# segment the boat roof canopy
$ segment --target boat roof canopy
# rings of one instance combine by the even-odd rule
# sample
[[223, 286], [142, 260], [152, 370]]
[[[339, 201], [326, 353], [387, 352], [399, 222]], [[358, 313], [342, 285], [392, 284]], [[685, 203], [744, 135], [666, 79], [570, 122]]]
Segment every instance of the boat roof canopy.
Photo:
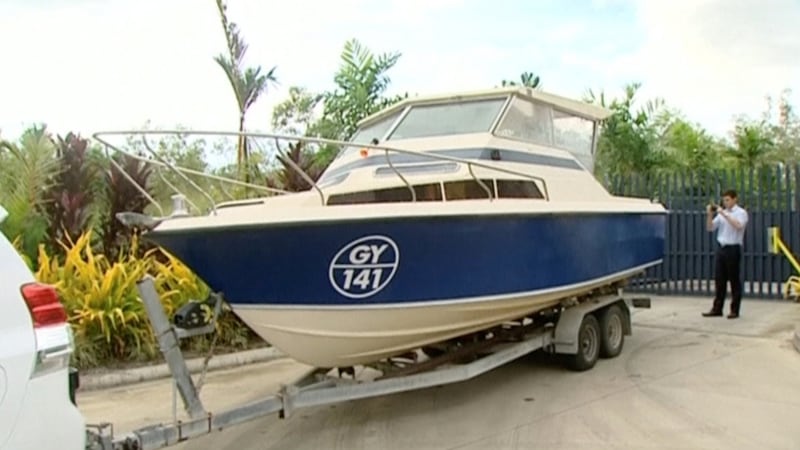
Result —
[[581, 101], [549, 93], [533, 88], [513, 86], [474, 91], [457, 92], [427, 96], [421, 96], [405, 99], [365, 118], [358, 123], [359, 128], [383, 118], [400, 112], [409, 106], [415, 106], [495, 98], [504, 98], [512, 94], [518, 97], [550, 105], [569, 113], [594, 121], [601, 121], [609, 117], [612, 113], [608, 109]]

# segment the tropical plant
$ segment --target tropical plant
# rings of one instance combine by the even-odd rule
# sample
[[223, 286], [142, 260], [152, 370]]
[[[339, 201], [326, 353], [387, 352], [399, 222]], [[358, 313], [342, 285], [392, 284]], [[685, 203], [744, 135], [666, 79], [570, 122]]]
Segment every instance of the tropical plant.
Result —
[[788, 97], [792, 93], [788, 90], [784, 90], [779, 99], [777, 108], [778, 112], [777, 122], [773, 128], [773, 132], [776, 138], [778, 157], [786, 163], [795, 163], [800, 161], [800, 119], [797, 115], [794, 108], [790, 103]]
[[520, 82], [509, 80], [503, 80], [501, 84], [503, 87], [510, 86], [518, 86], [527, 87], [535, 89], [542, 89], [541, 81], [539, 76], [532, 72], [523, 72], [520, 76]]
[[774, 100], [768, 95], [766, 99], [767, 106], [759, 119], [753, 119], [746, 117], [739, 117], [731, 133], [733, 143], [730, 155], [735, 165], [742, 167], [753, 165], [757, 166], [779, 162], [785, 164], [791, 164], [800, 161], [800, 123], [788, 98], [790, 92], [786, 90], [781, 94], [776, 106]]
[[46, 194], [51, 187], [53, 175], [57, 168], [54, 145], [44, 126], [34, 126], [24, 132], [18, 144], [5, 141], [0, 142], [0, 202], [10, 215], [0, 226], [0, 230], [11, 240], [15, 242], [22, 255], [30, 262], [35, 261], [38, 244], [46, 240], [48, 225], [45, 209], [48, 199]]
[[[200, 190], [207, 193], [214, 191], [214, 183], [208, 178], [184, 172], [180, 173], [160, 167], [153, 166], [153, 171], [149, 178], [151, 194], [166, 213], [172, 210], [172, 195], [180, 193], [186, 196], [191, 205], [196, 205], [198, 209], [195, 213], [205, 213], [204, 207], [210, 207], [209, 201]], [[204, 173], [209, 169], [206, 155], [207, 141], [201, 138], [190, 139], [188, 134], [164, 134], [157, 141], [148, 143], [149, 148], [154, 151], [159, 160], [178, 167]], [[130, 140], [128, 144], [128, 152], [143, 154], [146, 149], [141, 142]]]
[[[200, 300], [207, 298], [210, 290], [198, 277], [175, 257], [159, 249], [140, 251], [137, 237], [133, 238], [129, 247], [119, 252], [115, 260], [94, 252], [91, 245], [91, 232], [86, 232], [73, 242], [63, 243], [64, 257], [49, 255], [43, 245], [39, 246], [37, 280], [54, 285], [62, 298], [76, 339], [76, 361], [79, 367], [87, 368], [114, 361], [145, 361], [158, 357], [158, 347], [136, 287], [138, 281], [145, 275], [152, 275], [166, 314], [170, 318], [175, 311], [191, 299]], [[223, 347], [243, 347], [255, 339], [255, 335], [226, 309], [217, 325], [218, 341]], [[209, 344], [206, 339], [195, 339], [186, 345], [196, 347]]]
[[306, 144], [301, 141], [297, 141], [288, 144], [288, 150], [284, 153], [279, 147], [277, 158], [282, 166], [273, 176], [267, 179], [267, 185], [273, 188], [280, 189], [291, 192], [304, 191], [312, 187], [306, 179], [300, 175], [298, 171], [293, 168], [292, 163], [303, 170], [314, 182], [320, 177], [324, 169], [314, 157], [314, 152], [306, 149]]
[[590, 90], [587, 95], [586, 101], [599, 104], [611, 110], [613, 114], [603, 122], [597, 146], [595, 172], [599, 177], [608, 177], [637, 174], [649, 177], [670, 166], [669, 155], [665, 148], [659, 144], [659, 140], [674, 122], [674, 112], [666, 108], [664, 100], [659, 98], [646, 101], [643, 107], [635, 109], [636, 94], [641, 86], [641, 83], [632, 83], [625, 86], [623, 97], [607, 103], [604, 93], [597, 95]]
[[46, 206], [49, 223], [48, 237], [50, 241], [50, 248], [54, 250], [60, 249], [59, 242], [73, 241], [89, 227], [92, 219], [93, 209], [92, 199], [100, 170], [97, 160], [92, 158], [89, 148], [88, 141], [72, 133], [68, 133], [65, 138], [58, 137], [56, 149], [56, 153], [58, 160], [58, 169], [47, 195], [49, 200]]
[[313, 131], [317, 118], [315, 115], [316, 110], [324, 98], [324, 94], [317, 94], [309, 92], [306, 88], [295, 86], [290, 86], [288, 98], [274, 107], [272, 112], [271, 125], [276, 132], [289, 135], [303, 135]]
[[[301, 134], [335, 140], [348, 140], [356, 130], [359, 121], [407, 97], [408, 94], [387, 97], [386, 92], [391, 81], [387, 73], [398, 61], [401, 55], [398, 51], [376, 55], [356, 39], [351, 39], [345, 42], [340, 58], [341, 62], [334, 76], [334, 90], [318, 94], [312, 93], [301, 87], [290, 87], [289, 98], [275, 107], [273, 111], [272, 125], [274, 129], [287, 134]], [[304, 155], [313, 155], [319, 171], [324, 170], [339, 151], [339, 147], [334, 145], [306, 146], [296, 147], [297, 152], [301, 148]], [[323, 105], [320, 117], [316, 115], [319, 104]], [[286, 180], [294, 175], [283, 174], [279, 176]], [[273, 179], [273, 185], [281, 185]]]
[[[220, 54], [214, 58], [217, 63], [225, 73], [233, 90], [239, 112], [239, 132], [243, 132], [245, 128], [245, 120], [247, 111], [267, 89], [269, 84], [277, 82], [275, 74], [276, 66], [262, 73], [262, 66], [250, 67], [243, 67], [247, 45], [242, 37], [236, 24], [227, 19], [227, 7], [222, 0], [216, 0], [227, 44], [227, 55]], [[251, 177], [251, 168], [249, 164], [248, 141], [243, 135], [238, 138], [237, 163], [240, 173], [244, 173], [244, 180], [249, 181]]]
[[119, 153], [111, 157], [111, 162], [106, 170], [105, 177], [107, 187], [106, 191], [107, 213], [102, 219], [101, 232], [103, 254], [113, 260], [129, 243], [135, 231], [122, 224], [117, 218], [117, 214], [124, 212], [144, 213], [150, 202], [139, 188], [150, 194], [150, 178], [152, 171], [152, 166], [143, 161], [126, 154]]
[[407, 95], [386, 97], [385, 93], [391, 81], [387, 73], [399, 60], [401, 53], [394, 52], [375, 55], [355, 38], [345, 42], [341, 57], [341, 64], [334, 77], [336, 89], [323, 95], [324, 103], [323, 116], [314, 128], [314, 133], [331, 139], [348, 140], [356, 130], [358, 122], [370, 115], [407, 97]]
[[733, 133], [734, 143], [734, 148], [729, 152], [729, 156], [735, 161], [735, 165], [740, 168], [759, 167], [776, 160], [777, 145], [771, 133], [764, 127], [752, 124], [740, 123], [736, 125]]

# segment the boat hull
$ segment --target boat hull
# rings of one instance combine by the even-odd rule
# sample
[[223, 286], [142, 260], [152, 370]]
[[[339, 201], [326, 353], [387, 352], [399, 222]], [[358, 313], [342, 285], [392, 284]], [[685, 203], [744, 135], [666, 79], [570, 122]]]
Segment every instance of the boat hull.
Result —
[[577, 285], [525, 295], [499, 298], [477, 299], [409, 305], [402, 307], [331, 308], [258, 306], [241, 304], [232, 306], [236, 314], [256, 333], [277, 348], [301, 362], [323, 368], [344, 367], [373, 362], [421, 347], [482, 330], [556, 306], [564, 298], [580, 294], [626, 278], [645, 268], [641, 267]]
[[319, 367], [337, 367], [371, 362], [403, 351], [478, 330], [554, 305], [558, 300], [630, 276], [663, 259], [665, 213], [540, 213], [524, 215], [482, 215], [392, 218], [210, 228], [175, 229], [148, 236], [183, 261], [231, 304], [235, 312], [260, 336], [295, 359]]

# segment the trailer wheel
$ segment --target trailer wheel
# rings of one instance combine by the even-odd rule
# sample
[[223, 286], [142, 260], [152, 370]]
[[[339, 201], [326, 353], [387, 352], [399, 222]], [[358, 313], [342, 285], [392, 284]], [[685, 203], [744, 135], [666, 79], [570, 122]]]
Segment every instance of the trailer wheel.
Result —
[[611, 305], [601, 313], [599, 324], [602, 332], [602, 337], [600, 349], [600, 356], [606, 358], [612, 358], [617, 356], [621, 353], [624, 343], [624, 320], [622, 311], [618, 305]]
[[568, 367], [576, 371], [584, 371], [593, 368], [599, 357], [602, 338], [601, 329], [597, 319], [591, 314], [586, 314], [583, 319], [578, 332], [578, 352], [574, 355], [569, 355], [567, 362]]

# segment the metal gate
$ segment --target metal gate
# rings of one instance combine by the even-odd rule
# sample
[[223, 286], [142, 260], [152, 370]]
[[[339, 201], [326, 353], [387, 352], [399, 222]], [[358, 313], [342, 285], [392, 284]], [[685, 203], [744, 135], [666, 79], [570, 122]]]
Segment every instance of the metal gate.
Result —
[[662, 295], [712, 296], [714, 292], [714, 255], [716, 243], [713, 233], [707, 232], [705, 226], [705, 207], [712, 199], [719, 204], [722, 191], [733, 189], [738, 192], [739, 202], [749, 213], [749, 222], [746, 230], [742, 269], [744, 297], [773, 299], [782, 297], [782, 285], [792, 273], [792, 267], [783, 255], [776, 255], [769, 252], [767, 233], [769, 227], [777, 226], [785, 243], [792, 249], [800, 249], [800, 225], [797, 214], [798, 196], [797, 188], [800, 184], [800, 172], [797, 165], [768, 167], [700, 173], [674, 173], [647, 177], [639, 176], [616, 177], [605, 181], [608, 188], [613, 194], [647, 198], [662, 203], [670, 211], [667, 223], [664, 261], [662, 265], [652, 268], [632, 282], [628, 289]]

